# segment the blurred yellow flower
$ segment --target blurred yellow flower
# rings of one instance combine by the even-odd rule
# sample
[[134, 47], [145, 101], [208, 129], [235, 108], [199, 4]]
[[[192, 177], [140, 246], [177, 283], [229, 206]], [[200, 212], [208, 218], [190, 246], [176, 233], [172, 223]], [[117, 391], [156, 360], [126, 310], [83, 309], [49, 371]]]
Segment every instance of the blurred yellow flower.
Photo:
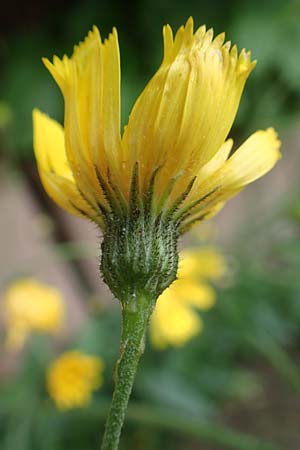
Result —
[[6, 343], [8, 348], [13, 349], [20, 349], [28, 335], [33, 332], [37, 332], [54, 334], [58, 332], [61, 327], [64, 313], [63, 300], [62, 296], [58, 290], [42, 283], [32, 278], [24, 278], [13, 282], [8, 288], [4, 296], [4, 312], [7, 331]]
[[122, 136], [120, 132], [120, 58], [116, 28], [103, 43], [97, 28], [93, 27], [84, 41], [75, 47], [71, 58], [54, 56], [52, 63], [44, 57], [43, 61], [58, 85], [64, 97], [65, 107], [64, 127], [38, 110], [33, 111], [34, 131], [34, 147], [40, 175], [46, 191], [62, 207], [73, 214], [89, 218], [106, 231], [112, 217], [131, 213], [131, 196], [138, 197], [143, 210], [149, 210], [149, 194], [151, 198], [151, 215], [158, 218], [162, 211], [175, 225], [181, 234], [195, 223], [216, 213], [228, 199], [235, 195], [246, 185], [268, 172], [280, 157], [280, 143], [273, 128], [253, 133], [231, 157], [232, 139], [226, 140], [234, 120], [246, 80], [255, 65], [245, 48], [240, 52], [228, 41], [224, 43], [225, 34], [221, 33], [214, 38], [212, 29], [208, 30], [203, 25], [194, 32], [192, 17], [185, 26], [181, 26], [174, 37], [170, 25], [163, 28], [164, 55], [161, 65], [136, 101]]
[[60, 410], [64, 410], [87, 406], [91, 399], [92, 392], [102, 385], [102, 379], [103, 363], [100, 357], [88, 355], [79, 351], [69, 351], [64, 353], [55, 360], [48, 369], [47, 376], [47, 389], [51, 398]]
[[182, 346], [189, 340], [202, 331], [202, 321], [196, 310], [208, 310], [214, 305], [216, 296], [214, 289], [208, 283], [209, 280], [218, 280], [225, 274], [227, 269], [225, 260], [221, 253], [216, 249], [212, 247], [206, 247], [201, 249], [192, 249], [184, 251], [180, 254], [178, 273], [177, 274], [178, 279], [171, 284], [159, 297], [150, 323], [151, 340], [154, 346], [158, 349], [164, 349], [168, 346]]

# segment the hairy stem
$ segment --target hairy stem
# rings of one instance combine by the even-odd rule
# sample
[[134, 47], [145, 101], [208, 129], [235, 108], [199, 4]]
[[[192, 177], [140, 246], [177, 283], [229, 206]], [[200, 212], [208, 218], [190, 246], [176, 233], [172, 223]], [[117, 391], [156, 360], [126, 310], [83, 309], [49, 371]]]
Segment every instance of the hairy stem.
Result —
[[146, 296], [142, 295], [137, 298], [133, 299], [125, 304], [122, 315], [123, 317], [122, 332], [119, 357], [115, 369], [114, 377], [115, 387], [111, 404], [105, 427], [101, 450], [117, 450], [121, 432], [129, 399], [137, 370], [138, 365], [141, 355], [143, 354], [145, 337], [147, 326], [153, 308], [153, 304]]

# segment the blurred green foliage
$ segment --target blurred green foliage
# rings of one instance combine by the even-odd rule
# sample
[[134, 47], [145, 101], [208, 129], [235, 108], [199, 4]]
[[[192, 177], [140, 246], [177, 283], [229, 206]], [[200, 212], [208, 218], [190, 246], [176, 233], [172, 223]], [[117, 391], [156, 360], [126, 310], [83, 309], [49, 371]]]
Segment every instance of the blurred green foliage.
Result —
[[12, 109], [12, 119], [6, 134], [6, 147], [12, 156], [32, 158], [32, 137], [31, 114], [33, 107], [38, 107], [61, 121], [64, 107], [57, 87], [41, 63], [41, 56], [71, 54], [73, 45], [83, 39], [93, 24], [97, 24], [104, 38], [113, 26], [117, 26], [119, 34], [122, 66], [122, 124], [126, 125], [128, 114], [137, 96], [159, 65], [162, 54], [161, 28], [166, 23], [170, 23], [175, 30], [192, 14], [196, 26], [206, 23], [208, 27], [214, 26], [216, 34], [225, 30], [228, 38], [240, 48], [245, 47], [252, 50], [253, 57], [258, 59], [258, 64], [248, 83], [233, 132], [235, 136], [244, 138], [256, 129], [275, 126], [279, 131], [298, 120], [300, 108], [300, 68], [299, 51], [300, 31], [300, 0], [254, 0], [225, 2], [221, 0], [207, 1], [190, 0], [183, 2], [179, 0], [149, 0], [122, 2], [118, 0], [105, 1], [92, 0], [68, 2], [45, 1], [42, 8], [38, 2], [32, 0], [16, 10], [14, 3], [7, 2], [2, 13], [4, 18], [0, 43], [0, 56], [2, 71], [0, 86], [0, 98]]

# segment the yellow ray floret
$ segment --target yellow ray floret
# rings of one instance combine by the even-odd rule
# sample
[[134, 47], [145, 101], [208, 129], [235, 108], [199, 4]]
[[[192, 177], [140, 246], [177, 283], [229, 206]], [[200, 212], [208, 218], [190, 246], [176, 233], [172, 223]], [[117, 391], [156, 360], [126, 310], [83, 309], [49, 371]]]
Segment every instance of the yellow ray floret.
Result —
[[[205, 27], [200, 27], [193, 35], [193, 22], [190, 18], [185, 27], [181, 27], [173, 40], [171, 28], [167, 25], [164, 29], [165, 56], [162, 64], [137, 101], [130, 116], [129, 123], [123, 138], [128, 159], [132, 159], [132, 164], [144, 154], [146, 172], [152, 166], [164, 164], [161, 184], [167, 183], [166, 177], [176, 176], [180, 170], [186, 171], [186, 175], [197, 175], [198, 170], [213, 157], [226, 138], [233, 122], [245, 82], [255, 63], [250, 61], [250, 54], [244, 51], [238, 56], [236, 47], [231, 48], [228, 43], [223, 45], [224, 34], [218, 36], [213, 40], [213, 30], [205, 31]], [[183, 190], [186, 182], [183, 177], [179, 183]]]
[[74, 179], [73, 173], [66, 154], [64, 130], [60, 124], [35, 108], [33, 112], [34, 128], [34, 147], [40, 176], [46, 191], [51, 198], [60, 206], [69, 212], [83, 217], [87, 216], [97, 222], [101, 223], [101, 217], [95, 211], [93, 206], [81, 191]]
[[58, 204], [72, 213], [90, 218], [105, 229], [110, 214], [129, 214], [132, 192], [132, 180], [137, 172], [134, 195], [140, 197], [140, 206], [151, 195], [151, 212], [155, 215], [173, 212], [180, 232], [184, 232], [195, 221], [209, 217], [217, 212], [227, 200], [238, 192], [247, 184], [262, 176], [274, 166], [280, 156], [280, 144], [274, 129], [256, 132], [228, 159], [233, 144], [232, 140], [227, 138], [235, 117], [246, 80], [255, 65], [248, 52], [244, 49], [239, 53], [236, 47], [225, 41], [224, 33], [214, 37], [212, 29], [207, 30], [204, 25], [194, 31], [192, 18], [173, 35], [171, 27], [167, 25], [163, 29], [164, 51], [162, 63], [135, 103], [122, 137], [120, 131], [120, 61], [117, 32], [114, 28], [107, 40], [102, 41], [98, 29], [94, 26], [84, 41], [75, 47], [71, 58], [65, 56], [60, 60], [56, 55], [51, 63], [48, 59], [42, 59], [63, 93], [65, 105], [64, 128], [38, 111], [34, 110], [34, 146], [42, 181], [48, 193]]

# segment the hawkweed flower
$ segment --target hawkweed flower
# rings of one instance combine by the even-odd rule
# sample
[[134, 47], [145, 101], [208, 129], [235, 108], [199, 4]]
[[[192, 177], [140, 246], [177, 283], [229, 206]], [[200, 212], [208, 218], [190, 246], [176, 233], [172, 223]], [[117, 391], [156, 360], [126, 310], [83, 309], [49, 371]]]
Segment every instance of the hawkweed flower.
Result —
[[101, 358], [83, 353], [79, 351], [68, 351], [59, 356], [48, 368], [46, 382], [48, 392], [58, 409], [65, 410], [87, 406], [91, 400], [93, 391], [101, 387], [103, 383], [102, 374], [104, 365]]
[[197, 311], [206, 311], [210, 309], [214, 306], [216, 299], [216, 294], [215, 290], [210, 283], [212, 281], [218, 281], [227, 273], [227, 266], [224, 258], [220, 251], [213, 247], [203, 247], [196, 249], [189, 249], [182, 251], [179, 255], [179, 261], [177, 275], [177, 279], [161, 294], [157, 300], [156, 306], [150, 320], [150, 335], [153, 346], [159, 350], [163, 350], [169, 346], [180, 347], [202, 331], [203, 325], [201, 318]]
[[103, 230], [101, 269], [104, 280], [122, 304], [123, 326], [120, 356], [117, 364], [115, 392], [103, 440], [102, 450], [116, 450], [125, 412], [139, 358], [143, 351], [146, 327], [158, 296], [176, 279], [178, 261], [177, 248], [178, 237], [196, 223], [214, 215], [225, 203], [246, 185], [268, 172], [280, 157], [280, 143], [273, 128], [255, 132], [231, 155], [233, 141], [227, 138], [236, 114], [246, 79], [255, 65], [247, 51], [238, 52], [237, 47], [225, 41], [224, 33], [213, 38], [213, 31], [202, 26], [194, 32], [192, 17], [177, 32], [174, 38], [170, 26], [163, 27], [164, 55], [161, 65], [136, 101], [122, 136], [120, 130], [120, 62], [117, 33], [114, 28], [108, 39], [102, 41], [98, 29], [94, 26], [84, 41], [74, 48], [72, 57], [42, 59], [61, 90], [65, 104], [64, 127], [37, 110], [33, 112], [34, 130], [34, 148], [41, 179], [47, 192], [61, 207], [74, 214], [92, 220]]
[[42, 333], [57, 334], [62, 325], [64, 313], [63, 299], [61, 294], [57, 289], [39, 282], [33, 278], [22, 278], [12, 283], [7, 289], [4, 295], [3, 304], [6, 328], [7, 332], [6, 337], [6, 345], [9, 350], [17, 350], [22, 347], [27, 337], [33, 332]]
[[100, 226], [104, 232], [102, 266], [105, 279], [117, 297], [121, 296], [121, 290], [127, 288], [130, 275], [135, 279], [131, 294], [144, 288], [153, 290], [157, 296], [174, 279], [177, 266], [176, 247], [177, 237], [195, 223], [215, 214], [229, 198], [237, 193], [245, 186], [270, 170], [279, 158], [279, 142], [273, 129], [253, 133], [230, 158], [233, 140], [226, 140], [236, 114], [246, 79], [255, 65], [245, 50], [238, 53], [237, 48], [224, 40], [224, 33], [213, 38], [213, 32], [202, 26], [194, 34], [192, 18], [180, 28], [173, 39], [171, 27], [164, 27], [164, 57], [161, 65], [135, 103], [122, 137], [120, 133], [120, 65], [117, 33], [115, 28], [107, 40], [102, 43], [98, 29], [94, 27], [85, 40], [75, 47], [72, 57], [53, 58], [53, 62], [43, 58], [44, 63], [61, 89], [65, 103], [64, 127], [37, 110], [34, 111], [34, 148], [42, 181], [49, 195], [61, 206], [70, 212], [92, 220]]

